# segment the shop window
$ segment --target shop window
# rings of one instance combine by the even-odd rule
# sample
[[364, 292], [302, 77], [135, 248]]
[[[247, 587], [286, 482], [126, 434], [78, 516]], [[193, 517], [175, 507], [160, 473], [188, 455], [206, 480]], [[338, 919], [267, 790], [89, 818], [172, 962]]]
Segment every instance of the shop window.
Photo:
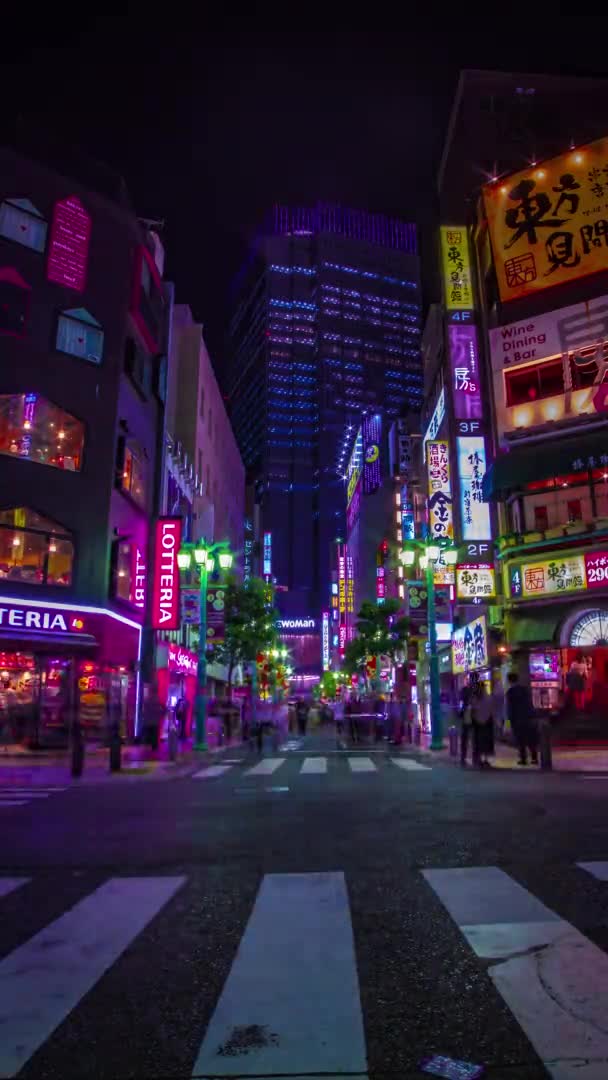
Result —
[[506, 397], [507, 405], [512, 406], [519, 405], [540, 399], [564, 394], [563, 369], [561, 359], [533, 367], [505, 372]]
[[23, 337], [26, 331], [29, 312], [30, 296], [31, 288], [14, 268], [2, 267], [0, 271], [0, 334], [18, 337]]
[[0, 510], [0, 578], [30, 584], [69, 586], [72, 580], [74, 549], [70, 534], [58, 523], [42, 517], [34, 511], [22, 507]]
[[545, 531], [548, 527], [548, 509], [546, 505], [536, 505], [534, 508], [534, 526], [537, 531]]
[[33, 204], [28, 199], [6, 199], [0, 205], [0, 236], [39, 252], [44, 251], [46, 241], [47, 223]]
[[569, 524], [583, 520], [581, 499], [577, 498], [575, 499], [571, 499], [567, 501], [567, 519]]
[[129, 495], [139, 506], [146, 507], [146, 489], [147, 471], [144, 450], [135, 443], [127, 443], [122, 441], [119, 451], [119, 488]]
[[46, 399], [34, 393], [0, 396], [0, 453], [69, 471], [81, 470], [84, 439], [84, 425], [74, 417]]
[[83, 308], [68, 310], [59, 315], [56, 340], [56, 347], [58, 351], [98, 364], [102, 361], [104, 337], [100, 324]]

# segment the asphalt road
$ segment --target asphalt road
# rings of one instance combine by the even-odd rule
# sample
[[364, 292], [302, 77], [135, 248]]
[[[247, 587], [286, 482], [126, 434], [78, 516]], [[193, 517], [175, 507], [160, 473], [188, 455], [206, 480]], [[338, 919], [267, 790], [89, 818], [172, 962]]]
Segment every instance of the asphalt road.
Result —
[[608, 1077], [608, 885], [608, 824], [605, 808], [608, 780], [591, 782], [578, 775], [466, 771], [414, 752], [335, 753], [333, 738], [314, 737], [264, 757], [261, 774], [243, 751], [227, 752], [210, 774], [173, 780], [81, 786], [0, 810], [0, 1075], [33, 1078], [185, 1078], [193, 1076], [421, 1078], [420, 1060], [437, 1053], [484, 1066], [491, 1080], [599, 1080]]

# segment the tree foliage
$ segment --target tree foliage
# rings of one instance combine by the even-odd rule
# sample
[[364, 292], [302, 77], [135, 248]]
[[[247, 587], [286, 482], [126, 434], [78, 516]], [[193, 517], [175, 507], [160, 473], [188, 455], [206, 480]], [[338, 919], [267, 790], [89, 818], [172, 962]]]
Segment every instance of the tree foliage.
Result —
[[268, 586], [262, 579], [251, 577], [244, 584], [234, 577], [229, 579], [225, 599], [225, 634], [224, 641], [213, 646], [212, 660], [225, 664], [228, 669], [228, 691], [230, 695], [234, 670], [238, 664], [255, 661], [258, 652], [264, 652], [277, 644], [278, 636], [276, 625], [278, 614], [269, 595]]

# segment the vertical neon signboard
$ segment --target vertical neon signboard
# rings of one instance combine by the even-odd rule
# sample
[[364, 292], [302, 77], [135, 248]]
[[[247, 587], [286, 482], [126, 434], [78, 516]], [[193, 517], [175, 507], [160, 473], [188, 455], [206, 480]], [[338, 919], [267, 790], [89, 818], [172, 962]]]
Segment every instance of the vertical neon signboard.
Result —
[[338, 547], [338, 600], [339, 622], [339, 648], [341, 659], [344, 655], [347, 635], [346, 570], [346, 546], [341, 544]]
[[330, 620], [328, 611], [324, 611], [322, 614], [322, 662], [323, 670], [329, 670], [330, 665], [329, 624]]
[[486, 468], [486, 455], [484, 439], [480, 436], [465, 436], [457, 438], [457, 454], [460, 495], [460, 501], [462, 532], [462, 539], [466, 541], [491, 540], [491, 529], [489, 505], [483, 501], [482, 483]]
[[428, 509], [430, 534], [432, 539], [453, 538], [453, 511], [448, 442], [444, 440], [430, 441], [427, 445], [428, 497]]
[[67, 287], [78, 292], [84, 291], [86, 285], [88, 257], [91, 226], [91, 218], [77, 197], [73, 195], [65, 199], [57, 202], [54, 207], [50, 237], [47, 270], [48, 280]]
[[263, 573], [264, 577], [270, 577], [272, 574], [272, 532], [264, 532], [263, 537]]
[[381, 482], [380, 459], [381, 417], [378, 413], [364, 418], [362, 426], [364, 463], [363, 468], [363, 486], [365, 495], [372, 493], [379, 487]]
[[480, 388], [477, 334], [475, 326], [471, 324], [449, 323], [448, 333], [454, 414], [457, 420], [482, 420], [483, 412]]
[[162, 517], [157, 520], [155, 528], [155, 551], [152, 589], [153, 593], [151, 626], [155, 629], [178, 629], [180, 625], [180, 590], [179, 569], [177, 563], [177, 554], [181, 546], [182, 526], [182, 517]]

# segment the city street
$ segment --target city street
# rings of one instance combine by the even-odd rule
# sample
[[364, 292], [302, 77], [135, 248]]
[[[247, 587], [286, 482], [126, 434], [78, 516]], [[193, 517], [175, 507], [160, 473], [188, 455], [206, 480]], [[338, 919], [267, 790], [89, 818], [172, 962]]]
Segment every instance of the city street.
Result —
[[0, 880], [0, 1075], [33, 1078], [151, 1078], [205, 1076], [327, 1076], [418, 1077], [421, 1060], [439, 1054], [487, 1067], [486, 1076], [511, 1080], [597, 1078], [608, 1075], [608, 1033], [604, 1011], [608, 981], [608, 826], [605, 813], [607, 777], [503, 771], [474, 772], [414, 750], [377, 751], [375, 745], [337, 752], [333, 732], [290, 741], [262, 757], [234, 747], [173, 780], [67, 784], [44, 797], [18, 798], [2, 808], [2, 864]]

